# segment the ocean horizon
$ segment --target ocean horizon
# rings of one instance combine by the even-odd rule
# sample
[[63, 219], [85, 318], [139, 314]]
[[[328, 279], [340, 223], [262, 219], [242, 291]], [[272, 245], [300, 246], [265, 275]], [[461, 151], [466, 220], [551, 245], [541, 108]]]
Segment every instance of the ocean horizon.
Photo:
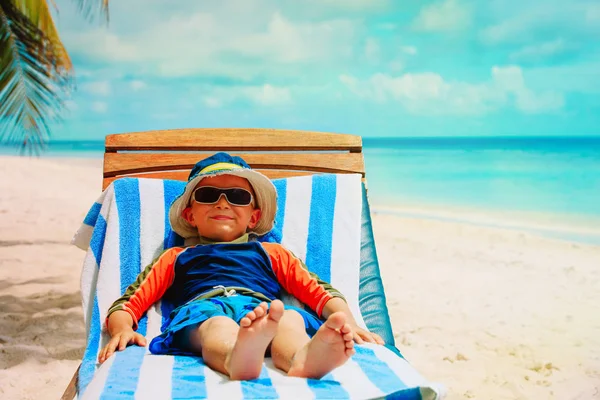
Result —
[[[502, 227], [523, 229], [576, 241], [600, 244], [600, 137], [396, 137], [362, 138], [370, 199], [376, 212], [468, 222]], [[69, 157], [102, 158], [104, 151], [104, 140], [71, 141], [53, 140], [41, 157]], [[0, 148], [0, 154], [18, 155], [18, 149], [3, 144]]]

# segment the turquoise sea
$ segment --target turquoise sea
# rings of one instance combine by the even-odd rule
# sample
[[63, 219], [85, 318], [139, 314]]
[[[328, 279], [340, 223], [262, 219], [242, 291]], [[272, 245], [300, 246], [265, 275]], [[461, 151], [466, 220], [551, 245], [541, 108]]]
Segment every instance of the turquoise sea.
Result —
[[364, 144], [369, 188], [376, 206], [387, 210], [401, 206], [401, 210], [390, 211], [398, 214], [464, 221], [533, 231], [550, 236], [600, 244], [600, 137], [591, 138], [555, 137], [551, 138], [488, 138], [366, 139]]
[[[470, 138], [457, 137], [453, 138], [364, 138], [363, 142], [370, 199], [375, 211], [434, 218], [469, 221], [538, 231], [548, 235], [600, 244], [600, 137]], [[51, 144], [44, 156], [103, 157], [103, 141], [58, 141]], [[13, 148], [0, 147], [0, 154], [17, 154]], [[474, 214], [487, 217], [473, 219]]]

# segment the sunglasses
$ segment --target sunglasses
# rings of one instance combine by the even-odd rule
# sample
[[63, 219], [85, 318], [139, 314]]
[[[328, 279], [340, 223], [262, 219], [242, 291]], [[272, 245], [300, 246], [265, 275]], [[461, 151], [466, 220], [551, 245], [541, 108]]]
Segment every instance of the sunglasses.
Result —
[[226, 199], [230, 204], [237, 206], [247, 206], [253, 203], [253, 196], [248, 190], [241, 188], [220, 188], [209, 186], [204, 186], [196, 189], [192, 194], [192, 198], [195, 202], [203, 204], [216, 204], [224, 194]]

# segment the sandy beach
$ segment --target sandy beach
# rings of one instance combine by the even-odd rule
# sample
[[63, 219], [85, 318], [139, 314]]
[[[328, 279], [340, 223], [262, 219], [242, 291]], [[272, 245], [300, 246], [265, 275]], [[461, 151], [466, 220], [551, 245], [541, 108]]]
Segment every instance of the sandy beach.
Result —
[[[411, 363], [428, 379], [443, 383], [448, 388], [448, 399], [600, 399], [600, 247], [538, 236], [533, 233], [424, 218], [404, 217], [374, 211], [374, 226], [380, 263], [397, 346]], [[80, 271], [84, 253], [68, 243], [101, 189], [102, 160], [36, 159], [0, 156], [0, 342], [0, 399], [59, 399], [83, 356], [85, 332], [79, 294]]]

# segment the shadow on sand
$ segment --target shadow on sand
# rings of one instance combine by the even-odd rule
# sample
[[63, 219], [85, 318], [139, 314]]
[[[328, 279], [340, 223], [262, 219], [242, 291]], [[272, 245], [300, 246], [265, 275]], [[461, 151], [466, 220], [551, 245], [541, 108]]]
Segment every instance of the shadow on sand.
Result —
[[[82, 358], [85, 344], [85, 331], [81, 308], [80, 294], [77, 290], [67, 294], [49, 290], [44, 290], [32, 295], [23, 297], [7, 294], [0, 295], [0, 358], [4, 359], [1, 368], [7, 369], [32, 358], [43, 364], [54, 360], [77, 360]], [[59, 277], [49, 277], [42, 279], [34, 279], [16, 284], [0, 279], [0, 290], [4, 291], [11, 288], [28, 284], [54, 284], [63, 282]]]

